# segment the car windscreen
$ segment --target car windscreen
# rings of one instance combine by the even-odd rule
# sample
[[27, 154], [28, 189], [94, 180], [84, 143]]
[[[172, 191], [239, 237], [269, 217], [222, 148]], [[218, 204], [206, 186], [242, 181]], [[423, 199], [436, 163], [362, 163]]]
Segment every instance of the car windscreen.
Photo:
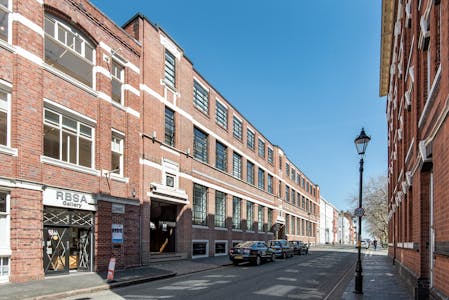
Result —
[[246, 241], [248, 242], [243, 242], [238, 244], [236, 247], [250, 247], [255, 243], [251, 241]]

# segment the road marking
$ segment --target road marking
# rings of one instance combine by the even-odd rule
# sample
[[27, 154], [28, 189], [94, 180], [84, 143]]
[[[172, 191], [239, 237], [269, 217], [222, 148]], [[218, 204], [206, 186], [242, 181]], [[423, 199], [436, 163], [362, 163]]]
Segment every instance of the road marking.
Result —
[[276, 280], [287, 281], [291, 281], [293, 282], [298, 280], [294, 278], [290, 278], [280, 277], [275, 279], [278, 279]]

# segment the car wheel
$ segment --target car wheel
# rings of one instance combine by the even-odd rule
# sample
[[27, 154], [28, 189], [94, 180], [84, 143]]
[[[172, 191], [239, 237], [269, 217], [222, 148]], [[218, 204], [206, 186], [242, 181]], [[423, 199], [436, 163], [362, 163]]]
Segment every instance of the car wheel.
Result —
[[255, 265], [259, 266], [261, 263], [261, 259], [260, 255], [257, 255], [255, 262]]
[[233, 264], [236, 266], [240, 263], [236, 260], [233, 260]]
[[275, 258], [275, 255], [273, 254], [271, 254], [270, 261], [273, 262], [274, 262]]

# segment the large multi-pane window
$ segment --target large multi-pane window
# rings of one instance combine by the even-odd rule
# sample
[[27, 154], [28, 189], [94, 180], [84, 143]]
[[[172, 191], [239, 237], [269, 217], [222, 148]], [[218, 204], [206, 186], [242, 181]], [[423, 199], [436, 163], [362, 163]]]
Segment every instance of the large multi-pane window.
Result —
[[235, 229], [241, 229], [241, 199], [237, 197], [234, 196], [233, 198], [232, 217], [232, 228]]
[[192, 223], [196, 225], [202, 225], [206, 226], [207, 224], [207, 188], [203, 186], [196, 184], [194, 184], [193, 198], [192, 211]]
[[253, 132], [249, 129], [247, 129], [247, 147], [252, 150], [255, 150], [255, 136], [254, 132]]
[[165, 53], [164, 75], [165, 82], [170, 85], [170, 86], [175, 87], [176, 81], [176, 63], [175, 56], [170, 52], [166, 48]]
[[93, 68], [95, 61], [95, 53], [94, 47], [82, 33], [53, 15], [45, 14], [45, 62], [50, 65], [90, 87], [93, 87]]
[[267, 219], [267, 231], [270, 231], [273, 223], [273, 209], [269, 208], [268, 210]]
[[242, 122], [238, 117], [234, 116], [233, 116], [233, 136], [237, 139], [241, 141], [242, 139]]
[[123, 134], [114, 131], [112, 132], [111, 147], [111, 171], [120, 175], [121, 176], [123, 176], [124, 162], [124, 138]]
[[290, 202], [290, 190], [289, 186], [286, 186], [285, 191], [285, 198], [286, 202]]
[[265, 188], [265, 171], [263, 169], [259, 168], [258, 169], [258, 188], [264, 190]]
[[217, 141], [216, 142], [216, 168], [222, 171], [226, 172], [228, 171], [227, 162], [227, 147], [223, 144]]
[[269, 164], [273, 165], [273, 150], [270, 148], [268, 148], [268, 155], [267, 160]]
[[125, 70], [124, 66], [120, 64], [116, 61], [112, 59], [112, 68], [111, 72], [112, 78], [111, 80], [112, 84], [112, 94], [111, 92], [112, 97], [111, 97], [113, 101], [120, 104], [124, 104], [124, 91], [123, 87], [124, 81], [124, 70]]
[[10, 94], [5, 91], [1, 89], [0, 90], [0, 145], [6, 146], [10, 146], [9, 143], [9, 136], [10, 128], [8, 128], [8, 119], [10, 116]]
[[263, 207], [260, 205], [258, 205], [258, 232], [262, 232], [263, 230], [264, 220]]
[[0, 0], [0, 40], [4, 40], [4, 41], [8, 42], [9, 21], [9, 15], [10, 11], [9, 4], [9, 0]]
[[226, 106], [219, 101], [216, 101], [216, 123], [225, 129], [227, 129], [228, 123], [228, 110]]
[[296, 235], [295, 220], [295, 218], [292, 214], [290, 217], [290, 233]]
[[224, 228], [225, 227], [226, 213], [226, 194], [222, 192], [216, 190], [215, 195], [215, 226]]
[[291, 192], [291, 202], [294, 206], [295, 204], [296, 199], [295, 201], [295, 199], [296, 193], [294, 189], [292, 187]]
[[233, 176], [239, 179], [242, 179], [242, 156], [235, 152], [233, 154]]
[[202, 131], [195, 127], [194, 128], [194, 158], [198, 159], [204, 162], [208, 162], [208, 135]]
[[253, 216], [254, 206], [252, 202], [247, 201], [247, 230], [252, 231], [254, 230], [253, 225]]
[[273, 193], [273, 176], [269, 174], [267, 176], [267, 189], [268, 193], [274, 194]]
[[254, 181], [255, 175], [255, 167], [253, 162], [247, 161], [247, 182], [253, 185], [255, 184], [255, 179]]
[[259, 157], [265, 158], [265, 142], [259, 138], [258, 141], [258, 153]]
[[286, 162], [285, 166], [286, 172], [286, 176], [289, 176], [290, 174], [290, 167], [288, 163]]
[[202, 86], [199, 82], [195, 81], [194, 82], [193, 92], [194, 94], [194, 103], [197, 108], [206, 114], [208, 114], [209, 102], [209, 93], [207, 89]]
[[84, 166], [90, 168], [94, 168], [93, 152], [94, 128], [86, 124], [56, 112], [49, 109], [44, 109], [44, 155], [56, 159], [78, 165]]
[[175, 145], [175, 112], [169, 108], [165, 106], [165, 142], [166, 144], [174, 147]]

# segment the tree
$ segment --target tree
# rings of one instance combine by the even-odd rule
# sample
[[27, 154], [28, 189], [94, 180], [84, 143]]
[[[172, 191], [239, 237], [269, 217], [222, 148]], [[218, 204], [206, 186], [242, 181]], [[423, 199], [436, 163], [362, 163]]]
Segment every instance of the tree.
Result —
[[[386, 176], [379, 176], [374, 178], [370, 178], [367, 183], [363, 187], [363, 207], [365, 210], [365, 215], [363, 219], [365, 230], [370, 233], [373, 237], [377, 237], [383, 244], [388, 242], [388, 206], [387, 202], [388, 188], [388, 181]], [[352, 201], [358, 205], [358, 196], [353, 196]]]

